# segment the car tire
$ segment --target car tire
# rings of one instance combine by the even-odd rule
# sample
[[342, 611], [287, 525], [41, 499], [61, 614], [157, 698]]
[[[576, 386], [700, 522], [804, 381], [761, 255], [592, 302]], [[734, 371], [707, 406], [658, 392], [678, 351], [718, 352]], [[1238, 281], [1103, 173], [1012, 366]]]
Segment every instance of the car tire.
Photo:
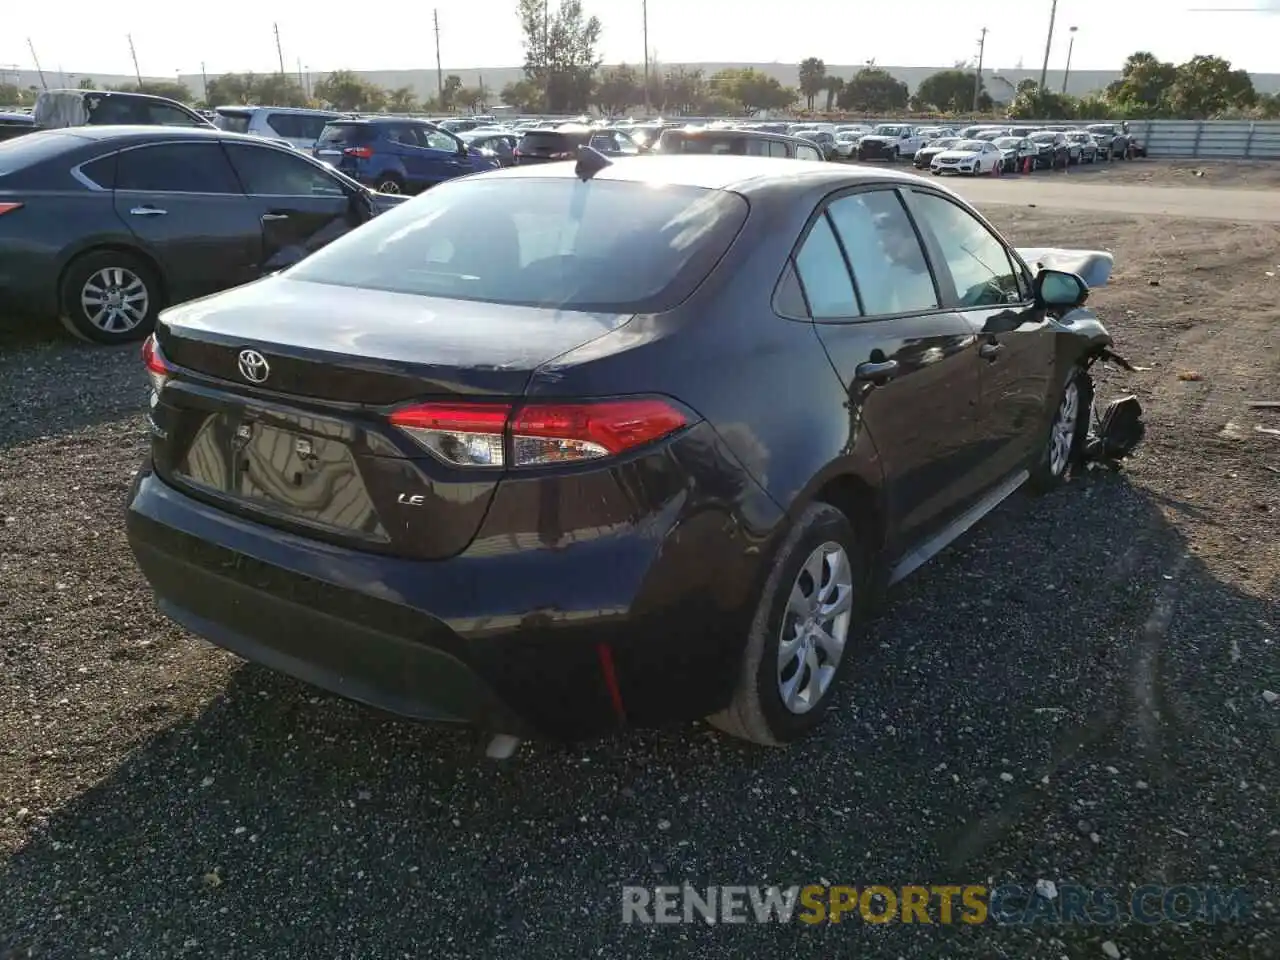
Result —
[[[782, 746], [801, 738], [817, 727], [829, 706], [850, 661], [855, 633], [871, 604], [867, 561], [851, 523], [841, 511], [825, 503], [812, 503], [804, 509], [776, 551], [749, 630], [732, 701], [726, 709], [707, 718], [712, 725], [729, 734], [765, 746]], [[805, 625], [825, 621], [828, 643], [823, 645]], [[784, 630], [788, 636], [793, 652], [782, 649]], [[793, 691], [789, 707], [786, 688]], [[822, 597], [833, 598], [823, 607]]]
[[1053, 411], [1039, 444], [1029, 471], [1028, 485], [1035, 493], [1048, 493], [1064, 484], [1078, 464], [1087, 439], [1092, 415], [1094, 390], [1091, 379], [1086, 371], [1078, 367], [1073, 367], [1063, 384], [1055, 393]]
[[[162, 306], [163, 292], [159, 276], [150, 263], [133, 253], [117, 249], [100, 249], [84, 253], [72, 261], [64, 271], [59, 283], [59, 320], [68, 331], [84, 341], [105, 345], [119, 344], [144, 339], [154, 328], [156, 318]], [[102, 304], [101, 310], [92, 309], [95, 304]]]
[[392, 174], [385, 174], [374, 179], [374, 188], [377, 192], [397, 195], [406, 193], [403, 180], [398, 175]]

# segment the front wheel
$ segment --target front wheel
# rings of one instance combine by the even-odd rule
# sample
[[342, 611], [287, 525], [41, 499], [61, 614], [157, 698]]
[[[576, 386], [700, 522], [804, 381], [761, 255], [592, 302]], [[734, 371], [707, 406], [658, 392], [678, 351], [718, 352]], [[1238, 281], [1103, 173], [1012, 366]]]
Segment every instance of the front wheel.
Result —
[[775, 555], [748, 634], [732, 701], [725, 710], [708, 718], [710, 723], [729, 734], [763, 745], [782, 746], [814, 730], [829, 705], [848, 662], [850, 641], [866, 607], [866, 565], [852, 526], [841, 510], [824, 503], [813, 503], [804, 510]]
[[1035, 492], [1046, 493], [1060, 486], [1068, 479], [1071, 470], [1079, 461], [1088, 433], [1093, 402], [1093, 385], [1088, 373], [1076, 366], [1070, 373], [1058, 394], [1055, 408], [1046, 433], [1040, 444], [1030, 470], [1029, 484]]

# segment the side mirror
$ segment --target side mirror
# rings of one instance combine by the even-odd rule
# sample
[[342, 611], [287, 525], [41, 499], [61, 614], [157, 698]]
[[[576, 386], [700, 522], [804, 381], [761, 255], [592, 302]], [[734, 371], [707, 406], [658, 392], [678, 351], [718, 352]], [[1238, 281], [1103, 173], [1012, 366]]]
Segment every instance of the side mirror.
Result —
[[1080, 306], [1088, 299], [1088, 287], [1078, 275], [1050, 269], [1043, 269], [1037, 275], [1033, 283], [1037, 301], [1043, 305], [1053, 307], [1072, 308]]

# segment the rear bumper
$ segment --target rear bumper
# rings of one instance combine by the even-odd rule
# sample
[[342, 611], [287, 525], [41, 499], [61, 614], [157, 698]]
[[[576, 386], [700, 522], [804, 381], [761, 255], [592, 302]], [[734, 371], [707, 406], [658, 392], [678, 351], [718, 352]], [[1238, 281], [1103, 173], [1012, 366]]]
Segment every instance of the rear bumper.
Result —
[[647, 725], [705, 716], [728, 703], [749, 616], [749, 590], [724, 588], [726, 578], [743, 582], [756, 576], [756, 557], [739, 538], [725, 533], [726, 515], [715, 510], [653, 518], [644, 530], [589, 539], [555, 549], [478, 548], [445, 561], [420, 561], [378, 556], [310, 540], [228, 514], [184, 495], [147, 470], [140, 473], [129, 496], [126, 523], [130, 546], [164, 613], [198, 635], [247, 659], [345, 697], [419, 720], [467, 723], [506, 733], [571, 738], [602, 733], [626, 724]]

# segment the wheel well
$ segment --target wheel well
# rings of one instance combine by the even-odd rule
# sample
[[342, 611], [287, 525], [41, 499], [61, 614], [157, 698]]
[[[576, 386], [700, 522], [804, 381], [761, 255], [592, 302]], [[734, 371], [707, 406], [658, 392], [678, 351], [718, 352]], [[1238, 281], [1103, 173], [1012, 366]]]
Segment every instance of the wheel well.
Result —
[[63, 287], [67, 274], [78, 261], [89, 255], [105, 251], [118, 251], [137, 258], [151, 269], [156, 279], [162, 307], [167, 296], [165, 277], [159, 263], [147, 253], [137, 248], [117, 243], [106, 243], [97, 245], [79, 252], [69, 260], [60, 273], [58, 279], [58, 307], [60, 312], [66, 307], [63, 303]]
[[873, 554], [884, 548], [886, 531], [882, 510], [878, 509], [876, 492], [868, 483], [853, 475], [841, 475], [830, 480], [815, 493], [814, 500], [828, 504], [841, 511], [852, 523], [859, 537], [870, 549]]

